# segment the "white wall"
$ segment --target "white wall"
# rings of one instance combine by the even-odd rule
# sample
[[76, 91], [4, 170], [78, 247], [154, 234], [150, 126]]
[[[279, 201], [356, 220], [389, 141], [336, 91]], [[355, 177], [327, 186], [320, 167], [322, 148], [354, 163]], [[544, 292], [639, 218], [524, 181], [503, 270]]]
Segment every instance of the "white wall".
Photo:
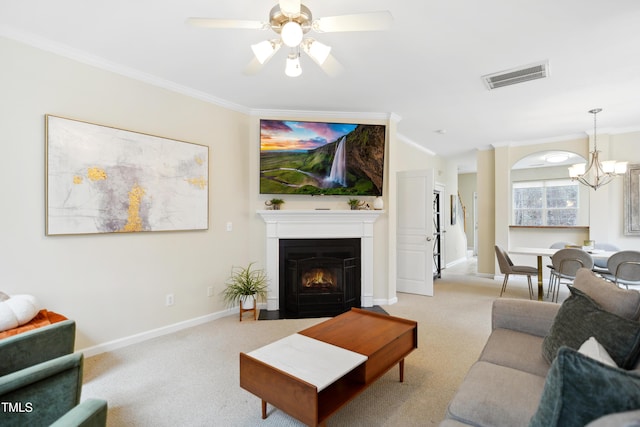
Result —
[[474, 202], [473, 204], [474, 195], [477, 191], [477, 173], [465, 173], [458, 175], [458, 190], [462, 200], [466, 208], [466, 228], [465, 232], [467, 241], [467, 249], [472, 249], [474, 246]]
[[458, 201], [458, 171], [457, 164], [448, 162], [445, 167], [446, 175], [446, 193], [443, 201], [446, 215], [443, 219], [444, 229], [446, 232], [444, 236], [445, 245], [444, 249], [445, 253], [445, 266], [450, 266], [466, 260], [467, 252], [467, 242], [464, 227], [464, 220], [462, 217], [462, 212], [459, 201], [457, 208], [456, 223], [451, 225], [451, 197], [455, 196]]
[[[0, 225], [0, 290], [11, 294], [26, 293], [35, 295], [45, 308], [76, 320], [78, 329], [77, 348], [85, 348], [224, 310], [225, 306], [219, 296], [231, 265], [247, 264], [250, 244], [249, 185], [249, 116], [83, 64], [0, 37], [0, 94], [0, 176], [2, 180], [2, 209]], [[51, 114], [210, 146], [210, 207], [209, 230], [204, 231], [45, 237], [44, 114]], [[164, 296], [174, 293], [176, 305], [166, 308]], [[215, 297], [206, 297], [207, 286], [215, 286]], [[233, 221], [234, 232], [225, 232], [226, 221]]]
[[[595, 192], [591, 191], [591, 208], [590, 215], [591, 219], [590, 238], [597, 241], [616, 243], [621, 249], [640, 250], [640, 236], [624, 236], [623, 212], [624, 200], [623, 196], [624, 190], [624, 178], [616, 178], [613, 182]], [[604, 150], [608, 148], [608, 152], [604, 151], [603, 160], [611, 159], [621, 161], [627, 161], [631, 164], [640, 164], [640, 150], [638, 146], [640, 139], [640, 131], [609, 135], [608, 145], [606, 135], [598, 135], [598, 150]]]

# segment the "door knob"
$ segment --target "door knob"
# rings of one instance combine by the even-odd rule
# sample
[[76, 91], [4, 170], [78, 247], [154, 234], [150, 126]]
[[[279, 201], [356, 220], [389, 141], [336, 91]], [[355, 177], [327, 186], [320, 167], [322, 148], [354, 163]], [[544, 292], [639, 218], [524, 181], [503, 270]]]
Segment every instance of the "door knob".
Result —
[[428, 236], [426, 238], [427, 241], [432, 241], [432, 238]]

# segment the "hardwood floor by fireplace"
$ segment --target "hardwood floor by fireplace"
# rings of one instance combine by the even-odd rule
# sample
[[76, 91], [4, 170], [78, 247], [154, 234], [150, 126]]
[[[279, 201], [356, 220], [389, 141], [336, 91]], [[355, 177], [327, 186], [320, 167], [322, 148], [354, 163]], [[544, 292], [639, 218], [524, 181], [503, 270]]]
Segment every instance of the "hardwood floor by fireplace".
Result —
[[280, 317], [291, 318], [334, 316], [347, 311], [354, 307], [360, 308], [361, 301], [360, 238], [341, 238], [337, 239], [279, 239], [280, 279], [279, 288], [281, 305], [280, 310]]

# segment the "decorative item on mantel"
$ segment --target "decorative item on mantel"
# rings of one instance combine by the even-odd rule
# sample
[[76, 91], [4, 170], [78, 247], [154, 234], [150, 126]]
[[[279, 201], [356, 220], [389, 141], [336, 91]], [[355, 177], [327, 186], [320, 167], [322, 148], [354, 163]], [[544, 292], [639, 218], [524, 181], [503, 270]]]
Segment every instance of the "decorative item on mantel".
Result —
[[266, 272], [261, 269], [251, 269], [254, 263], [250, 263], [247, 267], [232, 267], [231, 274], [227, 281], [227, 286], [223, 292], [223, 297], [228, 306], [234, 306], [239, 305], [240, 309], [240, 321], [242, 321], [242, 316], [245, 311], [253, 311], [254, 317], [254, 321], [257, 317], [256, 298], [264, 299], [267, 295], [268, 283], [268, 278]]
[[376, 197], [373, 203], [373, 208], [376, 210], [383, 210], [384, 208], [384, 202], [382, 197], [381, 196], [377, 196], [379, 197]]
[[349, 199], [348, 201], [349, 207], [350, 205], [351, 210], [358, 210], [364, 208], [364, 207], [366, 203], [365, 201], [361, 201], [357, 199]]
[[285, 203], [283, 199], [276, 198], [274, 198], [268, 201], [265, 201], [265, 205], [269, 208], [273, 209], [274, 210], [280, 210], [280, 206]]

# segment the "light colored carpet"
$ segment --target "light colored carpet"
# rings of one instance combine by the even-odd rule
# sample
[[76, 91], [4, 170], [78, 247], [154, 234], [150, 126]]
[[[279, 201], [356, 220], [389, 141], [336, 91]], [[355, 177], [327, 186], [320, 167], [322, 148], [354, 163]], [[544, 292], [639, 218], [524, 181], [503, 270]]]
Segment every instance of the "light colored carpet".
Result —
[[[111, 352], [85, 359], [83, 400], [92, 397], [107, 399], [109, 405], [108, 426], [302, 426], [299, 422], [269, 405], [267, 420], [261, 420], [260, 399], [239, 387], [239, 352], [247, 352], [322, 321], [322, 319], [268, 320], [239, 322], [235, 315]], [[477, 358], [490, 332], [490, 310], [492, 302], [499, 294], [501, 282], [475, 276], [444, 273], [442, 280], [435, 281], [435, 297], [399, 294], [399, 303], [383, 307], [389, 314], [418, 321], [418, 348], [405, 359], [405, 383], [398, 382], [398, 367], [394, 368], [363, 393], [348, 404], [328, 420], [328, 426], [435, 426], [444, 418], [447, 405], [469, 368]], [[528, 295], [525, 281], [510, 280], [506, 297], [527, 299]]]

